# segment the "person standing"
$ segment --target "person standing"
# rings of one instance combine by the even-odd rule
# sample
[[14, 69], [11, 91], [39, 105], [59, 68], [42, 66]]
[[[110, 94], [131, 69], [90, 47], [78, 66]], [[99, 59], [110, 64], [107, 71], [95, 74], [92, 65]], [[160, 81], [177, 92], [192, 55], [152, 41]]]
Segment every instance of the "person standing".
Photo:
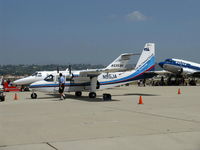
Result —
[[143, 85], [145, 88], [146, 84], [146, 79], [144, 77], [143, 81]]
[[59, 88], [60, 98], [61, 100], [65, 99], [64, 91], [65, 85], [65, 79], [63, 75], [62, 74], [61, 72], [59, 75]]

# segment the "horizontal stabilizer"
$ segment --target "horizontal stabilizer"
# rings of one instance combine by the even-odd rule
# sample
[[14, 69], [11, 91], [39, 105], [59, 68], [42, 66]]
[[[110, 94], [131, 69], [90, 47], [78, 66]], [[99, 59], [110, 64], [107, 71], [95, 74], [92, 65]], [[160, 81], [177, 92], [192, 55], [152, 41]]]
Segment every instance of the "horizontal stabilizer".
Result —
[[137, 55], [139, 54], [125, 53], [123, 54], [122, 54], [110, 64], [106, 67], [106, 69], [110, 69], [114, 70], [114, 69], [118, 70], [121, 69], [125, 69], [125, 67], [130, 59], [132, 57], [130, 56]]

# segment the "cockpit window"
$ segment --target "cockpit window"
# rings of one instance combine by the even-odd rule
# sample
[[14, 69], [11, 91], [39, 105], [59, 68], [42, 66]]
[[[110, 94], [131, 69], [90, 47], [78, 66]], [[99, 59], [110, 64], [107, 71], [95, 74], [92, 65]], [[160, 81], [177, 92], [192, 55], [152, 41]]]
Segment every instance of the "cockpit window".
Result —
[[32, 76], [37, 76], [38, 72], [36, 72], [31, 75]]
[[52, 75], [47, 76], [44, 80], [47, 81], [54, 81], [54, 76]]
[[166, 59], [166, 62], [172, 62], [172, 59]]

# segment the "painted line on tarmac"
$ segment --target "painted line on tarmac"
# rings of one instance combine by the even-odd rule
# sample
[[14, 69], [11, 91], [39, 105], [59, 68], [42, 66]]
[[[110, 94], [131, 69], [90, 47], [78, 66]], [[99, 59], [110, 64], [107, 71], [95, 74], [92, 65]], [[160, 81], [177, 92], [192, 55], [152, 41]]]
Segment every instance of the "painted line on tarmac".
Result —
[[59, 150], [58, 149], [48, 142], [46, 142], [46, 144], [55, 150]]
[[110, 109], [122, 111], [135, 113], [144, 115], [158, 117], [163, 118], [176, 120], [188, 122], [196, 123], [200, 123], [200, 121], [193, 120], [187, 119], [178, 118], [169, 116], [162, 115], [151, 113], [144, 112], [136, 111], [125, 109], [118, 108], [114, 107], [111, 107], [105, 106], [105, 108], [110, 108]]

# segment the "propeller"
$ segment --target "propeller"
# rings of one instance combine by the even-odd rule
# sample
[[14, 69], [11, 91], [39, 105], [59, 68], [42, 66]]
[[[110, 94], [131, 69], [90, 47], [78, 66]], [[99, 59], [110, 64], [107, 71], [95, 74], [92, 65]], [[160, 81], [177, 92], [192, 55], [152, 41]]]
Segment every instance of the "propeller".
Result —
[[57, 73], [59, 73], [59, 67], [57, 65]]
[[69, 70], [69, 74], [72, 74], [71, 70], [71, 66], [70, 64], [68, 68]]
[[69, 65], [68, 69], [70, 77], [70, 82], [74, 81], [73, 80], [74, 75], [73, 75], [71, 67], [71, 65]]

